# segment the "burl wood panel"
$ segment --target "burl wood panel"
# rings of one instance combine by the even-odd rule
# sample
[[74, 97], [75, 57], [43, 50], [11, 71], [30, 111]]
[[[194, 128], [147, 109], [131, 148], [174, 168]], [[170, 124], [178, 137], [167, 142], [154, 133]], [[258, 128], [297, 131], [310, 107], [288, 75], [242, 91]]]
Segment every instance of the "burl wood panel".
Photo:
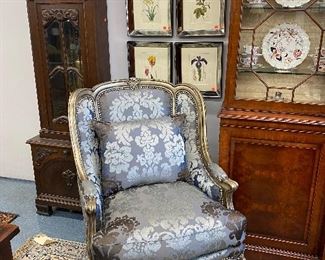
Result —
[[231, 169], [231, 173], [240, 184], [240, 187], [235, 194], [235, 202], [238, 210], [244, 213], [248, 218], [248, 231], [254, 234], [305, 243], [307, 240], [309, 220], [307, 213], [310, 211], [309, 197], [313, 197], [319, 152], [317, 145], [307, 145], [291, 143], [278, 143], [267, 141], [232, 138]]

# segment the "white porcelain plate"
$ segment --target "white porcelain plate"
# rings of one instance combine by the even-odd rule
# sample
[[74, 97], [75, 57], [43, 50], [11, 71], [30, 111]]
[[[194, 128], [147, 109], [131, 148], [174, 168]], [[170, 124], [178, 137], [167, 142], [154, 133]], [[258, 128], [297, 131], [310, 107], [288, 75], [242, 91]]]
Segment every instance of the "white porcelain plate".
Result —
[[271, 29], [265, 36], [262, 43], [262, 54], [265, 60], [273, 67], [280, 69], [290, 69], [295, 67], [302, 63], [307, 56], [309, 51], [310, 45], [309, 37], [305, 31], [301, 27], [296, 24], [291, 24], [283, 23]]
[[292, 8], [299, 7], [300, 7], [305, 4], [311, 1], [312, 0], [275, 0], [276, 2], [284, 7]]

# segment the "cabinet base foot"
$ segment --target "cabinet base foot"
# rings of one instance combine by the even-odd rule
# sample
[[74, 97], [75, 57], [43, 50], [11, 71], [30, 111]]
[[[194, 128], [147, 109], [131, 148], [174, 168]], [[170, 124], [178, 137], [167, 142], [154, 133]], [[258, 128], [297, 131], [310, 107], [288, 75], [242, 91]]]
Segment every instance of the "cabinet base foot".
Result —
[[66, 210], [68, 210], [76, 212], [81, 212], [80, 201], [79, 203], [79, 198], [63, 197], [65, 196], [56, 195], [52, 194], [40, 193], [39, 195], [38, 193], [36, 200], [35, 199], [37, 211], [38, 214], [50, 216], [53, 212], [53, 208], [58, 208]]
[[37, 214], [49, 216], [53, 214], [53, 210], [51, 206], [45, 205], [36, 204]]

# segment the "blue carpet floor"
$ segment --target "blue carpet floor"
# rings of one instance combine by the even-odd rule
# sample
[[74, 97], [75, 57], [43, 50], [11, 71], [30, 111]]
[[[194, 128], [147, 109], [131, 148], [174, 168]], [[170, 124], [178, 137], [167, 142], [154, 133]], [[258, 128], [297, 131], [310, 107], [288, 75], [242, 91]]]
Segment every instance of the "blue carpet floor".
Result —
[[60, 238], [68, 240], [72, 240], [82, 242], [84, 241], [84, 228], [82, 214], [58, 210], [54, 211], [53, 215], [49, 216], [43, 216], [36, 214], [35, 202], [36, 192], [35, 182], [30, 181], [26, 181], [3, 178], [0, 177], [0, 211], [12, 212], [19, 215], [12, 223], [19, 226], [20, 232], [12, 241], [12, 247], [14, 252], [17, 249], [30, 237], [38, 233], [44, 233], [51, 237]]

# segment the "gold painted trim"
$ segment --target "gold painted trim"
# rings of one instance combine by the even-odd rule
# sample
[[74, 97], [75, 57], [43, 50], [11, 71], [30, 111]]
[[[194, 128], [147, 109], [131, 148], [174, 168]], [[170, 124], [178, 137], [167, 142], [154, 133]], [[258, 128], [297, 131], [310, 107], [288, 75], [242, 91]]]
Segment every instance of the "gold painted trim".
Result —
[[69, 129], [73, 154], [77, 171], [78, 178], [79, 178], [81, 182], [88, 179], [82, 162], [81, 152], [80, 151], [79, 138], [77, 132], [77, 125], [75, 115], [76, 117], [76, 105], [78, 101], [77, 98], [80, 98], [81, 94], [85, 94], [85, 92], [89, 89], [77, 89], [76, 91], [71, 94], [69, 98], [68, 109]]
[[69, 99], [68, 108], [69, 129], [70, 133], [71, 143], [75, 164], [77, 171], [77, 175], [80, 181], [78, 181], [79, 189], [81, 192], [81, 199], [84, 202], [83, 209], [86, 226], [86, 244], [87, 252], [89, 259], [93, 260], [92, 253], [92, 245], [93, 237], [96, 231], [96, 197], [84, 194], [84, 190], [82, 186], [83, 181], [87, 180], [86, 172], [82, 162], [81, 152], [80, 151], [79, 138], [77, 133], [76, 114], [76, 104], [79, 98], [87, 94], [91, 97], [91, 92], [87, 89], [78, 89], [70, 95]]

